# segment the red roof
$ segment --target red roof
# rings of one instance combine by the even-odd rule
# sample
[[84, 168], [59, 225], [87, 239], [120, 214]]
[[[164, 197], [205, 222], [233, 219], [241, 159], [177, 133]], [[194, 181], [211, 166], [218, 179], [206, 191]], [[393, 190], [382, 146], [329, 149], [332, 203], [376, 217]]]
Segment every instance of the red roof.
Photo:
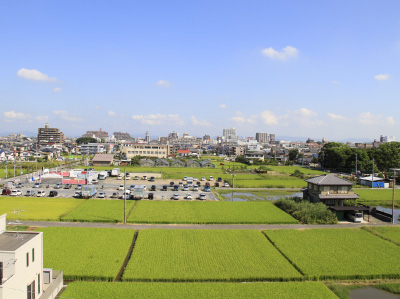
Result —
[[190, 152], [190, 150], [178, 150], [178, 154], [189, 154]]

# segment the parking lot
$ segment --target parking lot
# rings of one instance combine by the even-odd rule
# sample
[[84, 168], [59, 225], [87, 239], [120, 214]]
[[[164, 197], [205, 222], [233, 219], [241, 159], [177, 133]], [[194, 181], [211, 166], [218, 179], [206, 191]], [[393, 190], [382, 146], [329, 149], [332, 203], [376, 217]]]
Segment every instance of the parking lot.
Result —
[[[147, 200], [149, 193], [153, 193], [153, 200], [170, 200], [176, 193], [178, 196], [178, 200], [184, 200], [188, 193], [190, 193], [193, 200], [199, 199], [200, 194], [205, 194], [206, 200], [213, 201], [219, 201], [218, 197], [211, 192], [205, 192], [204, 189], [206, 183], [208, 182], [211, 186], [215, 186], [215, 181], [201, 181], [197, 191], [193, 191], [193, 187], [188, 187], [188, 191], [183, 191], [183, 186], [187, 183], [182, 180], [165, 180], [156, 178], [154, 182], [147, 180], [133, 180], [135, 179], [126, 180], [126, 189], [129, 190], [131, 186], [138, 185], [146, 185], [146, 191], [144, 191], [144, 199]], [[76, 189], [76, 185], [72, 185], [71, 189], [64, 189], [64, 184], [62, 189], [55, 189], [55, 183], [50, 184], [42, 183], [41, 188], [33, 188], [34, 183], [24, 183], [24, 187], [15, 189], [21, 190], [22, 196], [26, 196], [27, 190], [35, 190], [35, 197], [40, 189], [46, 192], [45, 198], [49, 196], [49, 192], [54, 190], [58, 192], [57, 197], [68, 198], [74, 197], [76, 191], [81, 191]], [[124, 184], [124, 180], [119, 180], [115, 178], [107, 178], [104, 180], [100, 180], [96, 186], [97, 188], [97, 194], [95, 198], [99, 196], [99, 192], [104, 192], [106, 195], [105, 199], [116, 199], [113, 193], [117, 192], [119, 199], [123, 198], [123, 189], [119, 187]], [[174, 191], [171, 182], [178, 186], [178, 191]], [[168, 186], [167, 191], [161, 191], [164, 185]], [[155, 191], [150, 190], [152, 185], [155, 185]], [[183, 183], [179, 186], [179, 182]], [[128, 195], [126, 199], [130, 199]]]

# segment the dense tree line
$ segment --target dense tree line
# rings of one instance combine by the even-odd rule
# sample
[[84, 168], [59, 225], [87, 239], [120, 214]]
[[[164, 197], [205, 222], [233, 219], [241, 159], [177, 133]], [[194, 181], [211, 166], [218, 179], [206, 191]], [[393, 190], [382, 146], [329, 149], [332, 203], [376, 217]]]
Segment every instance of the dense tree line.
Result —
[[97, 143], [97, 139], [92, 137], [81, 137], [77, 139], [76, 138], [76, 143], [79, 144], [80, 144]]
[[345, 144], [333, 142], [325, 144], [320, 153], [318, 159], [324, 169], [328, 169], [347, 172], [354, 172], [356, 168], [356, 155], [357, 157], [357, 170], [363, 173], [372, 173], [372, 169], [376, 172], [388, 172], [390, 168], [400, 168], [400, 142], [393, 142], [381, 144], [378, 148], [352, 148]]

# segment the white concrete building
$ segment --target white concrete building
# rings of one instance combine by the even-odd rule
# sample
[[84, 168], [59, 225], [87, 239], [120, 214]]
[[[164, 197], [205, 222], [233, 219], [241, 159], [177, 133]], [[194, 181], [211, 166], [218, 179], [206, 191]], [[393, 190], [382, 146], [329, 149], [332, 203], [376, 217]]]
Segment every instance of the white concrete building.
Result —
[[[57, 271], [57, 278], [53, 281], [54, 275], [49, 279], [48, 274], [51, 270], [43, 272], [43, 232], [16, 232], [6, 231], [6, 214], [0, 215], [0, 299], [17, 299], [54, 298], [61, 289], [63, 285], [62, 272]], [[45, 280], [50, 283], [45, 284]]]

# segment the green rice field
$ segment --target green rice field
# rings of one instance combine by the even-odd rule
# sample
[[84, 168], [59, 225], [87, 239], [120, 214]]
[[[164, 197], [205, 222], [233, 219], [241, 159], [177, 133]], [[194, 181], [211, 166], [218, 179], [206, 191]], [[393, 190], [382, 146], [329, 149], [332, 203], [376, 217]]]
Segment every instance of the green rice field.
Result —
[[[80, 205], [66, 215], [60, 218], [63, 221], [86, 222], [123, 222], [124, 216], [124, 200], [106, 200], [90, 199], [85, 201]], [[127, 215], [129, 215], [129, 211], [130, 211], [135, 202], [131, 201], [126, 202]]]
[[394, 226], [396, 227], [389, 226], [373, 227], [370, 226], [361, 228], [377, 236], [381, 237], [381, 238], [392, 242], [400, 246], [400, 226]]
[[287, 299], [291, 298], [306, 299], [322, 298], [326, 299], [337, 298], [325, 285], [319, 282], [288, 282], [266, 283], [160, 283], [120, 282], [116, 283], [104, 282], [74, 282], [69, 284], [62, 296], [66, 298], [93, 299], [91, 298], [104, 299], [136, 298], [145, 299], [168, 299], [172, 298], [193, 299], [203, 298], [222, 299], [228, 298], [233, 299], [241, 299], [274, 298]]
[[84, 199], [68, 198], [45, 198], [35, 197], [31, 198], [23, 197], [18, 197], [2, 196], [0, 199], [0, 214], [7, 213], [7, 219], [31, 220], [46, 221], [57, 221], [62, 216], [66, 214], [78, 206], [83, 203]]
[[123, 263], [133, 238], [135, 231], [126, 229], [90, 228], [64, 228], [50, 227], [38, 229], [43, 232], [44, 244], [44, 267], [63, 270], [64, 274], [64, 279], [73, 280], [106, 280], [110, 281], [114, 279]]
[[247, 281], [270, 280], [274, 281], [291, 280], [301, 280], [302, 276], [275, 248], [259, 231], [251, 230], [167, 230], [150, 229], [152, 230], [140, 230], [133, 253], [122, 278], [125, 281]]
[[[369, 205], [374, 205], [379, 206], [377, 205], [386, 206], [392, 206], [393, 190], [391, 189], [353, 189], [353, 191], [359, 195], [359, 199], [356, 202], [361, 203]], [[396, 207], [400, 207], [400, 190], [396, 188], [395, 193], [395, 205]]]
[[[307, 183], [302, 179], [297, 178], [288, 176], [282, 176], [278, 179], [274, 179], [254, 180], [240, 180], [235, 178], [234, 187], [237, 188], [297, 188], [299, 189], [307, 186]], [[230, 178], [226, 180], [232, 187], [232, 179]]]
[[311, 279], [362, 279], [385, 278], [400, 278], [400, 263], [392, 262], [400, 260], [400, 247], [392, 243], [375, 236], [364, 230], [360, 229], [316, 229], [312, 230], [268, 230], [264, 232], [277, 248], [307, 277]]
[[133, 208], [128, 219], [129, 223], [173, 223], [224, 224], [244, 223], [249, 224], [253, 223], [276, 224], [295, 224], [299, 222], [294, 218], [269, 202], [206, 202], [162, 201], [140, 201]]

